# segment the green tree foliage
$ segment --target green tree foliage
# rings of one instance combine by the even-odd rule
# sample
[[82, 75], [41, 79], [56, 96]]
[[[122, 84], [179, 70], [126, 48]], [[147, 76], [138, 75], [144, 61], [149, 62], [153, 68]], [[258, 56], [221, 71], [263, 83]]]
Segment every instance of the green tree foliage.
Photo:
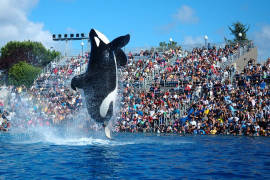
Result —
[[35, 67], [31, 65], [26, 62], [22, 61], [21, 61], [16, 64], [13, 65], [9, 70], [8, 74], [8, 78], [9, 84], [17, 86], [25, 85], [26, 87], [30, 87], [33, 83], [34, 81], [41, 72], [41, 68]]
[[181, 47], [179, 46], [177, 46], [177, 42], [173, 41], [171, 41], [168, 43], [167, 43], [163, 41], [164, 42], [160, 42], [159, 45], [159, 49], [161, 50], [174, 49], [178, 48], [176, 49], [181, 49]]
[[41, 67], [46, 65], [55, 58], [60, 56], [59, 52], [47, 50], [40, 42], [25, 41], [21, 42], [15, 41], [10, 41], [3, 47], [1, 49], [0, 67], [3, 69], [8, 69], [14, 64], [18, 63], [22, 59], [26, 61], [26, 62], [35, 66], [39, 66]]
[[177, 48], [177, 42], [173, 41], [169, 41], [171, 42], [167, 44], [167, 45], [169, 49], [173, 49]]
[[247, 36], [246, 34], [249, 29], [249, 26], [247, 25], [245, 25], [238, 21], [239, 22], [234, 23], [230, 26], [228, 27], [231, 32], [231, 33], [234, 37], [233, 43], [248, 41]]
[[164, 41], [162, 42], [160, 42], [159, 45], [160, 47], [165, 48], [167, 47], [167, 43]]
[[57, 51], [54, 50], [50, 51], [50, 49], [47, 53], [47, 58], [43, 59], [42, 64], [42, 66], [46, 66], [48, 64], [53, 60], [56, 58], [59, 58], [61, 55], [61, 53]]

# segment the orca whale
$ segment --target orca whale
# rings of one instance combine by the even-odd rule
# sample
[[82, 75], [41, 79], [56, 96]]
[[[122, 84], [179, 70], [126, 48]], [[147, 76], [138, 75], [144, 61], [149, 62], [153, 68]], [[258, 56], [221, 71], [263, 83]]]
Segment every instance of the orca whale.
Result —
[[130, 40], [130, 35], [128, 34], [124, 36], [117, 37], [117, 38], [110, 42], [105, 35], [94, 29], [90, 30], [89, 37], [91, 44], [91, 50], [87, 69], [85, 73], [76, 76], [72, 78], [71, 87], [74, 91], [77, 88], [82, 89], [84, 92], [87, 109], [90, 116], [97, 122], [102, 123], [105, 128], [113, 114], [113, 109], [115, 105], [117, 94], [118, 83], [117, 70], [117, 66], [123, 66], [127, 64], [127, 58], [125, 54], [121, 48], [125, 46]]

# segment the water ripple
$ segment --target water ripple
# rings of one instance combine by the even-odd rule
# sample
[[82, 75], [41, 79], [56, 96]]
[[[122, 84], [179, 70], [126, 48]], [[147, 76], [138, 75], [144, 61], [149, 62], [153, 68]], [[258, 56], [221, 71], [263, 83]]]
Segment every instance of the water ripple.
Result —
[[81, 137], [73, 137], [45, 136], [31, 137], [7, 134], [0, 134], [0, 179], [98, 179], [186, 179], [226, 179], [230, 178], [235, 179], [270, 179], [270, 139], [261, 137], [255, 138], [244, 137], [204, 136], [192, 136], [188, 137], [170, 136], [165, 136], [122, 134], [115, 135], [112, 141], [107, 139], [103, 136]]

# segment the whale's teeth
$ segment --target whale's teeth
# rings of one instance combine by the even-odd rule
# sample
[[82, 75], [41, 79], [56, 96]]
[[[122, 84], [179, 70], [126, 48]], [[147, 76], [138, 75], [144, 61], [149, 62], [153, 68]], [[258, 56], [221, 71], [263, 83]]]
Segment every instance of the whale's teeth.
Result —
[[95, 31], [98, 36], [105, 44], [109, 44], [110, 42], [106, 36], [97, 30], [95, 28]]

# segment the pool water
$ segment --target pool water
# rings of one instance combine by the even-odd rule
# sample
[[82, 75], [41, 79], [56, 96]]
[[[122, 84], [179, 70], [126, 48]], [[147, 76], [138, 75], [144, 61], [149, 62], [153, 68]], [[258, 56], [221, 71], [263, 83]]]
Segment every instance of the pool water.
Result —
[[139, 134], [115, 134], [113, 140], [109, 140], [102, 134], [98, 134], [86, 137], [73, 137], [41, 136], [18, 133], [0, 133], [0, 179], [180, 179], [184, 178], [189, 179], [266, 179], [270, 179], [270, 139], [266, 137], [244, 137], [222, 136], [163, 136]]

